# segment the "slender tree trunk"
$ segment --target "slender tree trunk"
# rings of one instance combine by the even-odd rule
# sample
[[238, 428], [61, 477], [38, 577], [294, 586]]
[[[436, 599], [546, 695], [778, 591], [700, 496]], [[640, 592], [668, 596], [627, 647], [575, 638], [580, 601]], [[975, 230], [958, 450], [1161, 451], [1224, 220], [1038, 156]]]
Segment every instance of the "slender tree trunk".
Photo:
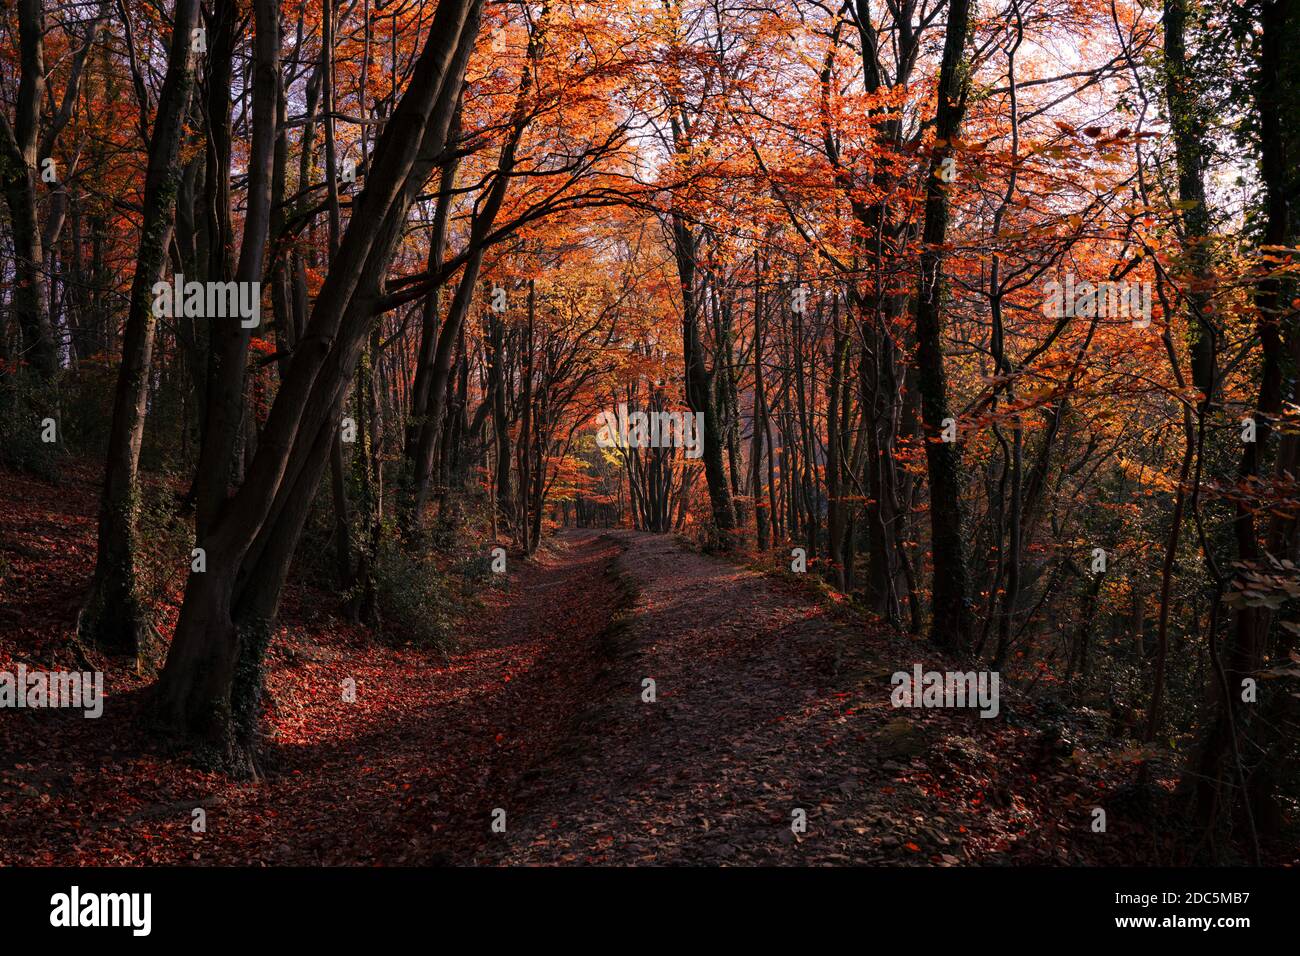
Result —
[[948, 197], [942, 173], [955, 160], [953, 141], [960, 133], [966, 100], [965, 53], [968, 32], [969, 0], [950, 0], [939, 84], [935, 128], [936, 143], [927, 177], [919, 288], [916, 312], [917, 342], [916, 356], [930, 490], [931, 544], [934, 564], [931, 639], [942, 647], [960, 651], [969, 645], [972, 624], [968, 601], [969, 585], [961, 507], [961, 466], [957, 443], [940, 440], [945, 420], [950, 417], [943, 341], [944, 251], [949, 219]]
[[177, 0], [166, 74], [151, 135], [144, 193], [144, 222], [137, 254], [115, 395], [98, 527], [98, 553], [90, 593], [77, 622], [80, 637], [117, 653], [134, 654], [147, 621], [137, 590], [135, 560], [139, 457], [145, 421], [156, 318], [152, 288], [160, 276], [172, 238], [176, 197], [180, 182], [179, 152], [192, 82], [191, 33], [198, 19], [198, 0]]
[[[1211, 684], [1213, 715], [1196, 756], [1197, 812], [1206, 825], [1244, 820], [1258, 848], [1258, 833], [1276, 831], [1281, 822], [1275, 789], [1280, 769], [1266, 757], [1247, 766], [1245, 755], [1273, 754], [1281, 710], [1249, 705], [1241, 699], [1244, 680], [1256, 677], [1263, 668], [1272, 616], [1265, 607], [1242, 606], [1235, 612], [1229, 644], [1222, 658], [1222, 671]], [[1255, 108], [1259, 116], [1260, 176], [1264, 191], [1264, 245], [1274, 247], [1294, 245], [1300, 216], [1300, 113], [1300, 76], [1294, 51], [1300, 43], [1300, 5], [1293, 0], [1267, 0], [1262, 5], [1260, 52], [1255, 78]], [[1248, 487], [1262, 476], [1275, 421], [1286, 402], [1295, 402], [1295, 374], [1286, 372], [1300, 350], [1293, 312], [1287, 308], [1296, 286], [1271, 270], [1263, 271], [1255, 286], [1256, 327], [1260, 339], [1262, 364], [1255, 414], [1256, 440], [1245, 445], [1236, 476], [1240, 487]], [[1293, 558], [1286, 535], [1271, 539], [1261, 548], [1254, 505], [1241, 500], [1236, 504], [1233, 525], [1238, 557], [1243, 570], [1266, 561], [1264, 549], [1281, 551], [1272, 558]], [[1276, 468], [1287, 469], [1290, 436], [1283, 439]]]
[[[236, 318], [209, 318], [210, 352], [206, 410], [207, 420], [196, 476], [196, 529], [200, 547], [228, 493], [237, 440], [245, 417], [246, 365], [252, 329]], [[243, 287], [256, 287], [259, 303], [266, 245], [270, 230], [271, 196], [276, 136], [277, 89], [279, 72], [279, 4], [273, 0], [254, 0], [255, 34], [254, 40], [252, 142], [248, 162], [248, 184], [244, 230], [234, 280]], [[219, 117], [223, 128], [218, 135], [225, 165], [217, 174], [229, 181], [229, 68], [235, 40], [233, 36], [223, 43], [226, 76], [224, 83], [225, 113]], [[233, 22], [237, 12], [230, 3], [226, 15]]]
[[[409, 537], [419, 530], [422, 518], [415, 505], [425, 500], [431, 479], [440, 422], [429, 414], [432, 403], [432, 384], [437, 343], [441, 290], [435, 287], [427, 296], [422, 306], [420, 341], [404, 448], [403, 474], [405, 479], [398, 511], [404, 534]], [[439, 178], [439, 190], [427, 261], [430, 271], [440, 265], [445, 252], [447, 230], [458, 162], [455, 157], [443, 164]], [[452, 143], [459, 138], [460, 112], [458, 108], [449, 137]]]
[[[769, 428], [764, 390], [763, 345], [763, 312], [765, 305], [761, 291], [759, 262], [756, 254], [755, 260], [754, 349], [754, 391], [752, 415], [751, 472], [751, 492], [754, 503], [757, 543], [759, 552], [766, 552], [771, 547], [770, 530], [771, 507], [765, 497], [770, 491], [770, 487], [765, 490], [762, 479], [762, 461], [764, 449], [764, 437], [769, 433]], [[769, 446], [769, 469], [771, 451]]]
[[15, 261], [15, 284], [10, 304], [21, 330], [24, 358], [44, 381], [52, 381], [58, 370], [58, 351], [51, 328], [42, 239], [37, 210], [37, 184], [41, 160], [49, 157], [39, 156], [41, 113], [46, 94], [43, 34], [46, 23], [40, 0], [17, 0], [20, 69], [16, 123], [11, 127], [7, 115], [0, 111], [0, 181], [10, 213]]
[[696, 275], [698, 264], [695, 238], [688, 224], [678, 216], [673, 217], [674, 248], [682, 294], [682, 330], [687, 402], [692, 413], [703, 415], [703, 458], [718, 546], [725, 548], [730, 547], [735, 526], [735, 513], [723, 459], [723, 439], [720, 420], [704, 358], [699, 319], [700, 298]]

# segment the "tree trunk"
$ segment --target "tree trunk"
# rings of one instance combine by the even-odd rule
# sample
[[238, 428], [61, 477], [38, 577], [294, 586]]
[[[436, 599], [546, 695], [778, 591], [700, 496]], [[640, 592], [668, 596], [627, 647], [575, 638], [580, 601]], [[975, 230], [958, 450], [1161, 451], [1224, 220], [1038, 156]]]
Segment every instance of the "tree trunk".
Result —
[[180, 182], [179, 152], [192, 82], [191, 32], [198, 19], [198, 0], [177, 0], [167, 70], [150, 139], [144, 198], [144, 223], [137, 255], [115, 395], [98, 526], [98, 553], [90, 593], [77, 622], [80, 637], [116, 653], [135, 654], [146, 620], [137, 591], [135, 565], [138, 463], [144, 428], [155, 327], [152, 287], [160, 276], [174, 229], [175, 201]]
[[958, 651], [970, 645], [971, 617], [968, 602], [969, 587], [961, 506], [961, 469], [957, 443], [939, 440], [949, 411], [943, 340], [944, 250], [949, 219], [948, 198], [941, 175], [947, 159], [954, 158], [953, 140], [959, 135], [965, 108], [967, 86], [964, 51], [968, 32], [969, 0], [950, 0], [939, 84], [935, 128], [936, 143], [927, 177], [919, 288], [916, 313], [917, 341], [916, 356], [930, 490], [931, 545], [934, 563], [931, 638], [939, 646]]
[[37, 211], [37, 180], [39, 163], [47, 157], [39, 156], [41, 111], [46, 92], [43, 34], [46, 23], [40, 0], [17, 0], [20, 69], [16, 122], [12, 128], [5, 113], [0, 114], [0, 181], [10, 213], [15, 257], [15, 284], [10, 305], [21, 329], [24, 358], [45, 382], [53, 381], [58, 369], [58, 350], [50, 323], [42, 238]]

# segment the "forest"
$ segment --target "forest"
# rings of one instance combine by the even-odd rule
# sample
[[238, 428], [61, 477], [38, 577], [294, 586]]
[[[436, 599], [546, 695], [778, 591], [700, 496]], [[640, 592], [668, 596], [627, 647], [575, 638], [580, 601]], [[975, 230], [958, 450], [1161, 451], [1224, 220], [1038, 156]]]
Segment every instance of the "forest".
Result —
[[140, 864], [1283, 865], [1300, 861], [1300, 1], [1275, 0], [3, 0], [0, 25], [0, 865]]

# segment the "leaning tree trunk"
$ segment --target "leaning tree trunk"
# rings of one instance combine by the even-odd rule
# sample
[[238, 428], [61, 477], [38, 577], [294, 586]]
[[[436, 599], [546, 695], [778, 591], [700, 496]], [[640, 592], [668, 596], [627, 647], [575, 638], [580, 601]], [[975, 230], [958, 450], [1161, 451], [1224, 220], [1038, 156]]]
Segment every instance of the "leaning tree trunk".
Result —
[[[478, 31], [480, 0], [442, 0], [409, 84], [378, 141], [363, 189], [293, 360], [263, 428], [263, 437], [243, 485], [219, 512], [208, 539], [208, 571], [190, 574], [171, 650], [159, 682], [157, 702], [161, 718], [181, 732], [213, 745], [232, 763], [246, 762], [262, 656], [282, 585], [310, 501], [321, 476], [346, 396], [373, 321], [380, 290], [411, 206], [443, 150], [468, 58]], [[246, 723], [237, 728], [234, 715]]]

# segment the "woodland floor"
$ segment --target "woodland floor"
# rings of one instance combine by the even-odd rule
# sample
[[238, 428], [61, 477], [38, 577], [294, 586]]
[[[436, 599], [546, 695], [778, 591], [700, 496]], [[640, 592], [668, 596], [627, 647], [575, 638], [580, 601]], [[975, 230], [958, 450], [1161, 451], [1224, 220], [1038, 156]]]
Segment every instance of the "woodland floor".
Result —
[[[1088, 739], [1088, 715], [1060, 718], [1004, 682], [1001, 718], [982, 721], [974, 711], [893, 709], [889, 676], [914, 664], [947, 669], [925, 644], [873, 626], [804, 585], [686, 550], [672, 538], [624, 531], [559, 532], [533, 562], [514, 561], [507, 585], [484, 589], [482, 606], [463, 620], [450, 655], [384, 644], [329, 612], [330, 596], [296, 585], [289, 588], [270, 660], [264, 780], [244, 783], [203, 769], [157, 745], [143, 716], [149, 681], [118, 661], [92, 658], [107, 682], [104, 717], [86, 720], [79, 711], [0, 710], [0, 864], [213, 864], [878, 864], [1161, 863], [1160, 840], [1126, 816], [1116, 788], [1131, 776], [1124, 767], [1057, 744], [1060, 737]], [[96, 489], [88, 471], [71, 471], [60, 485], [0, 472], [0, 668], [80, 669], [66, 647], [93, 566]], [[1108, 833], [1091, 833], [1091, 807], [1110, 807]], [[357, 682], [357, 702], [342, 703], [340, 686], [348, 676]], [[206, 810], [207, 833], [191, 832], [192, 810]], [[507, 832], [491, 832], [491, 813], [506, 809]], [[795, 808], [807, 811], [807, 833], [790, 830]], [[642, 702], [642, 679], [655, 679], [657, 700]]]

